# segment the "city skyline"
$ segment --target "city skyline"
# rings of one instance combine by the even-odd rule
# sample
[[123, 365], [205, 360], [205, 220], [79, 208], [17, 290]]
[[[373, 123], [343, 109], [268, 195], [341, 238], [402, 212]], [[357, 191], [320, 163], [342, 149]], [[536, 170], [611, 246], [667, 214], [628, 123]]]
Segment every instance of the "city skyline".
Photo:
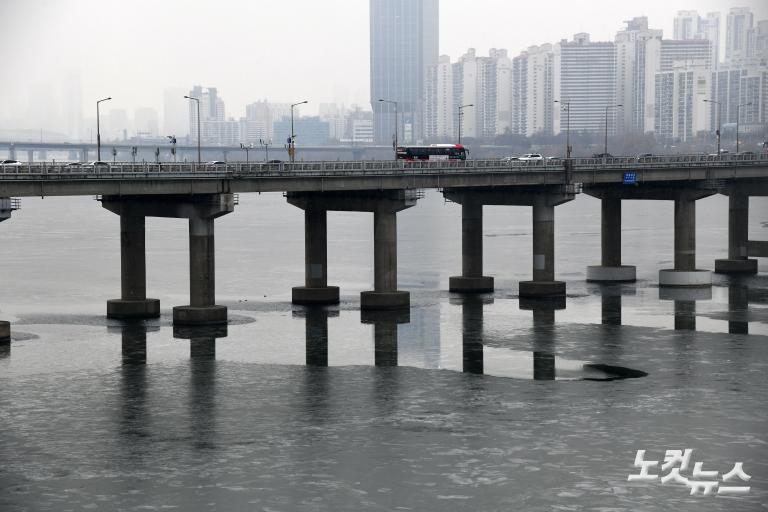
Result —
[[[357, 104], [369, 109], [369, 43], [367, 2], [362, 6], [343, 1], [325, 3], [338, 9], [325, 9], [322, 20], [328, 18], [328, 12], [344, 12], [344, 19], [359, 18], [359, 23], [344, 23], [344, 59], [328, 60], [334, 68], [341, 66], [349, 73], [339, 73], [324, 69], [325, 61], [308, 66], [304, 64], [313, 54], [294, 45], [308, 41], [307, 25], [302, 16], [291, 18], [296, 36], [275, 44], [264, 51], [222, 53], [212, 37], [205, 38], [207, 53], [196, 53], [197, 46], [177, 52], [176, 46], [154, 47], [150, 55], [137, 50], [153, 41], [152, 28], [157, 26], [157, 19], [149, 20], [144, 34], [137, 40], [103, 41], [105, 50], [116, 48], [114, 61], [103, 62], [103, 72], [91, 73], [92, 63], [87, 59], [94, 51], [88, 37], [71, 31], [62, 10], [70, 9], [70, 16], [83, 11], [92, 2], [56, 3], [43, 1], [23, 3], [12, 0], [0, 7], [11, 18], [39, 15], [42, 26], [55, 25], [53, 30], [42, 30], [33, 38], [12, 29], [0, 36], [4, 48], [19, 47], [34, 38], [29, 51], [37, 55], [51, 55], [46, 60], [58, 64], [40, 66], [37, 59], [25, 64], [19, 80], [4, 83], [0, 88], [5, 98], [14, 97], [5, 110], [0, 127], [6, 129], [15, 121], [29, 121], [30, 111], [46, 112], [51, 107], [59, 109], [62, 118], [71, 116], [71, 106], [68, 111], [54, 99], [59, 90], [69, 88], [61, 81], [62, 71], [72, 74], [78, 59], [55, 59], [59, 52], [86, 47], [92, 48], [78, 53], [84, 61], [78, 78], [83, 87], [81, 101], [85, 121], [92, 117], [89, 106], [97, 97], [112, 96], [109, 108], [131, 112], [147, 107], [154, 108], [160, 115], [159, 126], [167, 125], [161, 114], [165, 108], [164, 93], [167, 89], [188, 89], [193, 85], [202, 83], [217, 87], [227, 99], [227, 117], [239, 118], [247, 105], [262, 98], [278, 103], [309, 99], [304, 112], [315, 116], [321, 103]], [[532, 45], [568, 40], [581, 29], [590, 33], [592, 41], [611, 41], [626, 19], [643, 14], [649, 16], [652, 25], [663, 30], [665, 38], [673, 35], [673, 20], [678, 10], [690, 10], [691, 5], [651, 2], [640, 9], [612, 5], [602, 10], [604, 16], [587, 19], [572, 15], [564, 28], [561, 19], [553, 19], [536, 30], [530, 23], [510, 24], [515, 30], [494, 30], [497, 20], [507, 14], [518, 20], [525, 11], [491, 0], [485, 0], [470, 8], [457, 11], [457, 2], [443, 0], [440, 4], [440, 55], [458, 56], [475, 47], [481, 55], [489, 43], [499, 43], [492, 47], [508, 49], [512, 57]], [[756, 19], [766, 19], [768, 8], [757, 2], [718, 2], [698, 2], [695, 7], [702, 15], [711, 10], [720, 10], [724, 17], [729, 7], [750, 7]], [[287, 65], [276, 68], [275, 80], [261, 80], [261, 67], [274, 53]], [[195, 21], [193, 33], [201, 22], [198, 15], [186, 11], [175, 15], [178, 19]], [[232, 62], [248, 62], [254, 77], [231, 68]], [[120, 62], [128, 56], [135, 57], [137, 70], [132, 72]], [[541, 4], [526, 16], [537, 19], [548, 10]], [[309, 87], [292, 76], [318, 76]], [[9, 54], [10, 68], [16, 67], [23, 52]], [[97, 26], [91, 38], [100, 39], [104, 33]], [[274, 2], [266, 2], [262, 11], [270, 14]], [[318, 44], [336, 44], [337, 37], [328, 37], [331, 43], [318, 40]], [[185, 78], [195, 75], [194, 67], [199, 67], [202, 78]], [[474, 20], [484, 20], [485, 25], [478, 31]], [[157, 18], [163, 18], [168, 6], [157, 12]], [[211, 73], [211, 65], [220, 67], [222, 73]], [[571, 6], [560, 6], [560, 12], [570, 12]], [[241, 4], [227, 3], [221, 12], [228, 12], [227, 7]], [[359, 36], [358, 44], [351, 45], [348, 41]], [[162, 81], [167, 74], [173, 75], [173, 81]], [[287, 17], [282, 12], [275, 24]], [[179, 101], [186, 110], [185, 100], [180, 96]], [[212, 7], [201, 6], [202, 14]], [[262, 36], [251, 34], [257, 43]], [[230, 30], [239, 35], [236, 24]], [[244, 18], [253, 13], [246, 8]], [[129, 51], [130, 45], [137, 49], [134, 54]], [[309, 17], [312, 11], [301, 8]], [[66, 34], [74, 34], [72, 43]], [[457, 18], [463, 19], [458, 30]], [[658, 18], [655, 12], [666, 14]], [[166, 71], [157, 74], [158, 67]]]

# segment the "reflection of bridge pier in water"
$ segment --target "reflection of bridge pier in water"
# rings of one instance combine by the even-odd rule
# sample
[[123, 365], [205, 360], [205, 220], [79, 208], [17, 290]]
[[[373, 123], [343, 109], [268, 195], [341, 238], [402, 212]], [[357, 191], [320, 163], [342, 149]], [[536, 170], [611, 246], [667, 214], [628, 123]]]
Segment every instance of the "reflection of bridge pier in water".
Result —
[[450, 298], [450, 304], [460, 305], [462, 309], [462, 369], [463, 373], [484, 374], [484, 305], [494, 304], [494, 296], [487, 294], [462, 294], [462, 295]]
[[556, 376], [554, 332], [556, 310], [562, 310], [566, 308], [566, 297], [538, 298], [533, 299], [520, 297], [520, 309], [533, 311], [533, 380], [554, 380]]
[[749, 308], [749, 289], [747, 285], [737, 281], [732, 281], [728, 287], [728, 332], [731, 334], [749, 334], [748, 322]]
[[659, 287], [659, 300], [670, 300], [674, 301], [674, 330], [696, 330], [696, 301], [712, 300], [712, 287], [671, 288], [667, 287]]
[[305, 361], [307, 366], [322, 367], [328, 367], [328, 321], [329, 317], [339, 317], [339, 311], [335, 309], [328, 309], [322, 306], [314, 305], [291, 311], [294, 318], [305, 318]]
[[361, 310], [361, 322], [367, 324], [373, 324], [374, 328], [374, 362], [375, 366], [398, 366], [398, 324], [406, 324], [410, 322], [410, 310], [405, 310], [393, 310], [385, 311]]

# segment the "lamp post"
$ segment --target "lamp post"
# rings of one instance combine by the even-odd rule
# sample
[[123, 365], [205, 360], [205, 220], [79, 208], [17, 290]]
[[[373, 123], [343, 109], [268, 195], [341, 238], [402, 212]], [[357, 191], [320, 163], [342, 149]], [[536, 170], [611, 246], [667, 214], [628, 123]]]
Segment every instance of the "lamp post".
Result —
[[562, 107], [564, 107], [567, 113], [566, 138], [566, 158], [570, 159], [571, 155], [570, 134], [570, 100], [564, 100], [566, 101], [558, 100], [554, 100], [555, 103], [560, 103]]
[[176, 156], [177, 152], [176, 151], [176, 147], [177, 141], [175, 135], [169, 135], [171, 136], [167, 136], [171, 145], [171, 152], [173, 156], [174, 162], [175, 164], [176, 160]]
[[609, 105], [605, 106], [605, 128], [604, 149], [603, 158], [607, 158], [608, 154], [608, 130], [609, 122], [608, 115], [609, 109], [623, 107], [623, 104], [618, 104], [614, 105]]
[[202, 163], [201, 156], [201, 150], [200, 146], [201, 142], [200, 123], [200, 102], [199, 98], [196, 98], [185, 95], [184, 98], [195, 101], [197, 109], [197, 138], [198, 160], [199, 165]]
[[740, 115], [740, 111], [741, 107], [750, 106], [753, 104], [750, 102], [746, 103], [737, 105], [736, 128], [736, 152], [738, 155], [739, 151], [739, 135]]
[[269, 140], [259, 139], [259, 143], [260, 145], [265, 147], [265, 162], [268, 163], [269, 161], [268, 153], [269, 151], [269, 146], [273, 144], [272, 140], [270, 138]]
[[467, 105], [462, 105], [458, 107], [458, 144], [461, 144], [462, 126], [463, 113], [463, 109], [467, 107], [474, 107], [474, 104], [465, 104]]
[[253, 147], [253, 143], [248, 144], [248, 145], [241, 143], [240, 144], [240, 148], [243, 149], [246, 153], [246, 163], [248, 166], [249, 162], [249, 150], [254, 148]]
[[111, 97], [107, 97], [96, 102], [97, 114], [97, 161], [100, 161], [100, 118], [99, 103], [106, 101], [113, 99]]
[[704, 99], [703, 101], [708, 103], [717, 104], [717, 128], [716, 132], [717, 144], [717, 155], [720, 156], [721, 150], [721, 102], [716, 100], [712, 100]]
[[393, 148], [395, 152], [395, 158], [397, 158], [398, 134], [398, 102], [394, 100], [379, 99], [378, 102], [388, 103], [392, 104], [394, 107], [395, 120], [394, 121], [395, 128], [394, 133]]
[[307, 100], [291, 104], [291, 132], [289, 142], [289, 153], [290, 161], [293, 162], [295, 161], [295, 144], [294, 121], [294, 108], [299, 105], [308, 103], [308, 101]]

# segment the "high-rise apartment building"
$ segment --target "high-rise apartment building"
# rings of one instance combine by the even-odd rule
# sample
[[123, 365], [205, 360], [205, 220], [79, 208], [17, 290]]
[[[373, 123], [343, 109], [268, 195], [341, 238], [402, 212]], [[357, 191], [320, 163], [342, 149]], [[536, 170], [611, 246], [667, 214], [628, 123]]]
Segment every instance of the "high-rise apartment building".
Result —
[[515, 134], [530, 136], [537, 134], [550, 134], [554, 133], [555, 87], [555, 53], [552, 44], [545, 44], [540, 46], [532, 46], [512, 60], [512, 103], [514, 111], [512, 115], [511, 132]]
[[[555, 82], [559, 87], [559, 101], [570, 101], [570, 131], [597, 132], [605, 130], [606, 106], [616, 105], [616, 45], [612, 42], [591, 42], [588, 33], [575, 34], [573, 41], [562, 40], [555, 48]], [[565, 130], [565, 123], [560, 123], [561, 109], [555, 109], [555, 131]], [[609, 109], [609, 131], [615, 131], [615, 109]]]
[[751, 36], [753, 36], [753, 15], [750, 9], [745, 7], [737, 7], [729, 10], [726, 20], [726, 39], [725, 60], [729, 62], [749, 57], [749, 41]]
[[715, 12], [707, 13], [705, 18], [700, 17], [697, 11], [679, 11], [674, 19], [674, 40], [705, 40], [710, 41], [710, 61], [713, 69], [716, 69], [719, 62], [720, 30], [720, 13]]
[[371, 103], [374, 115], [374, 132], [377, 143], [390, 143], [396, 121], [394, 105], [378, 99], [397, 102], [397, 121], [401, 141], [411, 143], [423, 138], [424, 82], [427, 69], [438, 64], [438, 34], [439, 0], [370, 0], [370, 79]]
[[664, 140], [680, 140], [685, 141], [693, 139], [698, 133], [711, 130], [710, 106], [703, 100], [710, 99], [712, 74], [708, 59], [697, 62], [687, 62], [679, 61], [673, 65], [671, 70], [660, 72], [655, 75], [656, 100], [655, 105], [655, 128], [656, 136]]
[[[616, 111], [617, 131], [630, 132], [643, 132], [653, 130], [652, 126], [645, 130], [646, 88], [654, 88], [653, 75], [657, 70], [656, 62], [658, 54], [652, 50], [658, 47], [662, 38], [662, 30], [649, 29], [647, 17], [638, 17], [626, 22], [628, 26], [622, 31], [618, 32], [615, 39], [616, 49], [616, 95], [617, 103], [624, 106]], [[650, 81], [645, 78], [650, 74]]]
[[455, 136], [454, 127], [453, 68], [449, 56], [444, 55], [439, 57], [437, 65], [428, 68], [425, 80], [424, 100], [425, 104], [424, 121], [424, 131], [426, 139], [437, 140], [449, 140]]

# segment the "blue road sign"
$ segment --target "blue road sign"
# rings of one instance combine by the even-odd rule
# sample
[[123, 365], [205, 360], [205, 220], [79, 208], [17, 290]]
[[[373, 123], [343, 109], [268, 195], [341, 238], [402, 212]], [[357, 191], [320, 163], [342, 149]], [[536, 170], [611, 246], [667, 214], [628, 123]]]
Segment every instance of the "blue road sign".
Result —
[[632, 185], [637, 184], [636, 176], [636, 172], [632, 171], [628, 172], [623, 173], [623, 184], [628, 185]]

